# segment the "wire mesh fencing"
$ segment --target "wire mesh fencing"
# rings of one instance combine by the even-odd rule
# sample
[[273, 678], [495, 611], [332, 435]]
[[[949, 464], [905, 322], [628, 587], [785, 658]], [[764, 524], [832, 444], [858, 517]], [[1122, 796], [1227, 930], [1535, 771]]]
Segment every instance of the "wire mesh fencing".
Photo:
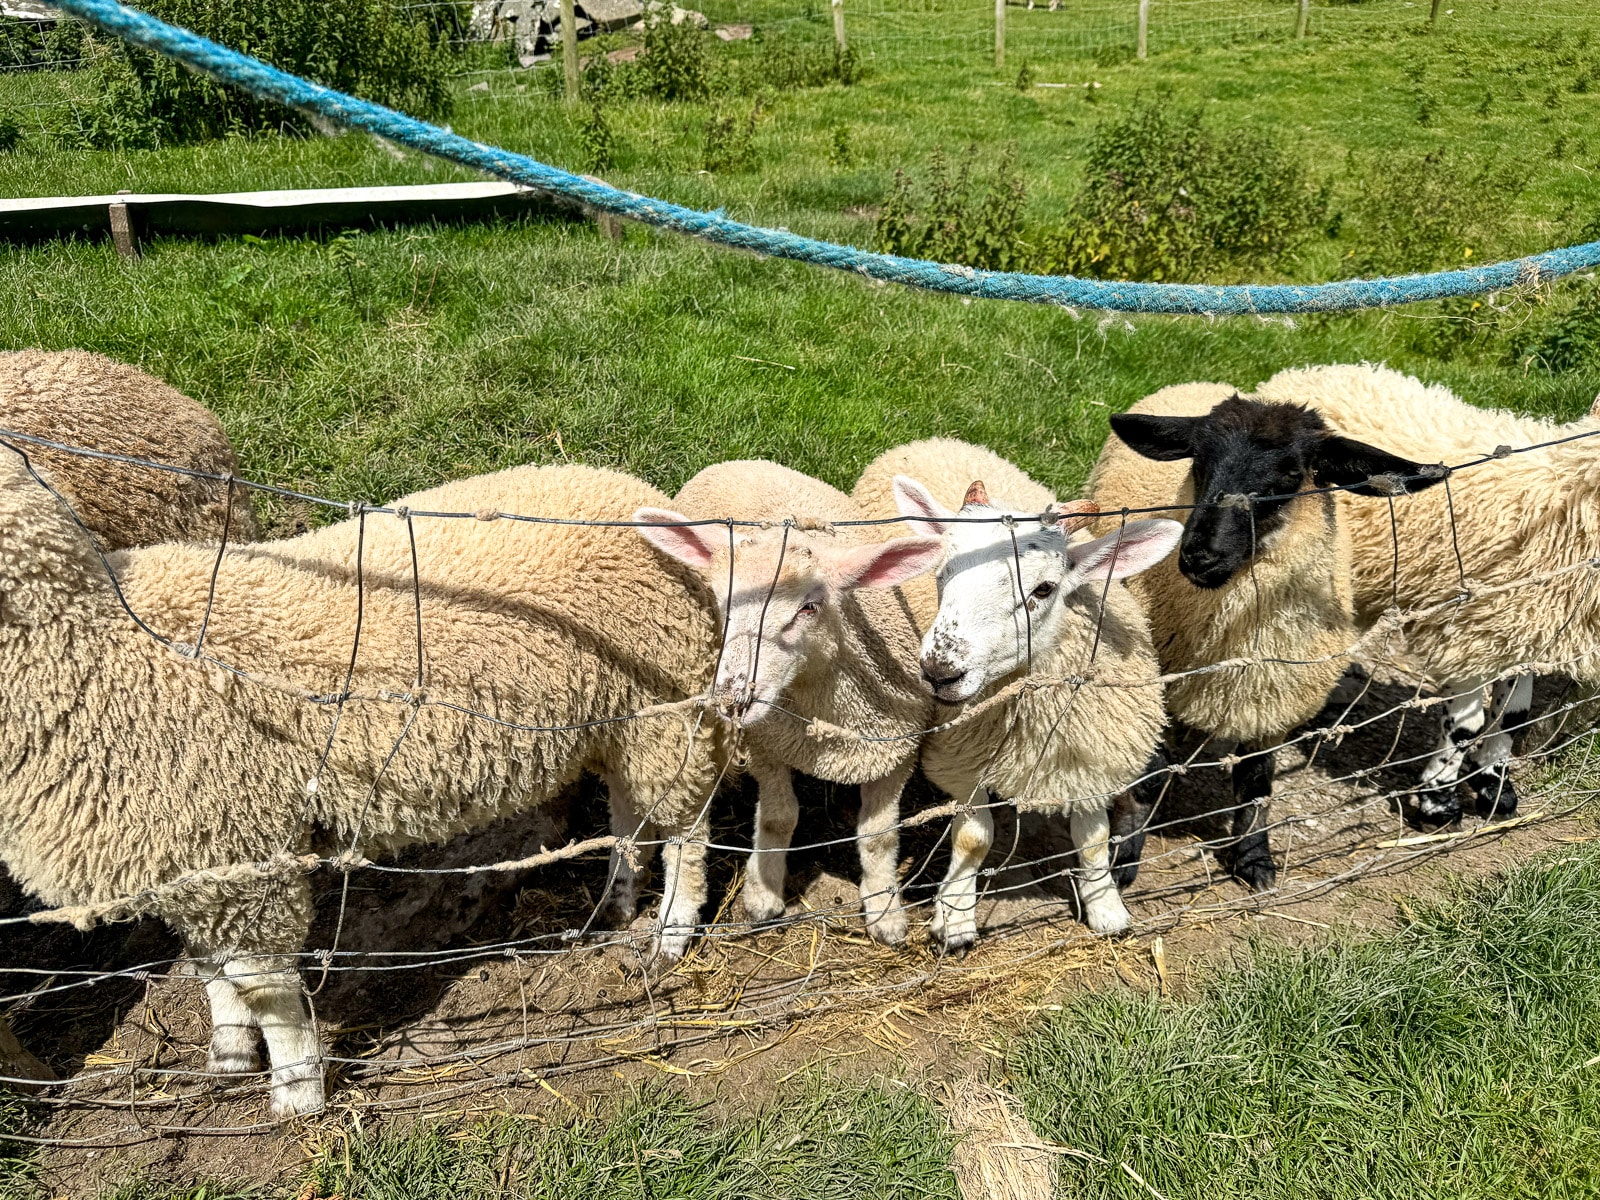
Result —
[[[237, 763], [239, 822], [276, 803], [303, 815], [256, 859], [233, 862], [185, 845], [137, 895], [84, 894], [52, 906], [13, 895], [3, 917], [0, 1007], [27, 1045], [74, 1065], [74, 1077], [41, 1086], [36, 1127], [15, 1141], [98, 1149], [178, 1134], [246, 1134], [271, 1129], [268, 1072], [207, 1065], [209, 967], [149, 920], [118, 940], [104, 925], [195, 910], [195, 890], [309, 885], [315, 905], [304, 944], [273, 947], [273, 970], [295, 970], [324, 1039], [312, 1065], [330, 1079], [325, 1114], [466, 1111], [521, 1093], [567, 1098], [561, 1080], [624, 1068], [715, 1076], [795, 1035], [845, 1031], [893, 1051], [911, 1046], [910, 1017], [980, 1023], [1049, 1003], [1067, 976], [1145, 939], [1242, 914], [1318, 924], [1315, 905], [1443, 854], [1548, 841], [1593, 802], [1595, 645], [1568, 656], [1544, 652], [1446, 696], [1404, 656], [1404, 630], [1445, 610], [1464, 614], [1460, 636], [1470, 638], [1474, 605], [1561, 604], [1566, 632], [1594, 627], [1593, 585], [1600, 558], [1574, 554], [1512, 578], [1484, 582], [1459, 565], [1476, 529], [1456, 529], [1456, 500], [1447, 501], [1459, 578], [1445, 602], [1396, 608], [1335, 656], [1353, 665], [1318, 717], [1270, 747], [1235, 747], [1179, 730], [1130, 790], [1149, 802], [1114, 841], [1145, 839], [1137, 880], [1123, 889], [1133, 908], [1132, 942], [1099, 940], [1082, 925], [1087, 867], [1062, 811], [1122, 805], [1124, 793], [1061, 797], [1019, 813], [1004, 794], [943, 795], [918, 778], [883, 829], [897, 843], [890, 897], [858, 889], [856, 788], [802, 780], [788, 901], [779, 917], [752, 921], [743, 909], [751, 853], [773, 848], [752, 829], [753, 788], [739, 780], [743, 733], [712, 683], [729, 638], [705, 661], [704, 690], [663, 696], [655, 706], [595, 713], [556, 696], [528, 707], [452, 694], [431, 608], [439, 605], [452, 529], [489, 555], [579, 524], [641, 556], [652, 554], [630, 512], [605, 517], [358, 504], [192, 471], [225, 490], [230, 507], [261, 491], [345, 516], [303, 555], [293, 541], [239, 546], [222, 537], [189, 582], [181, 630], [132, 603], [151, 551], [91, 552], [89, 571], [114, 589], [116, 622], [157, 673], [204, 674], [227, 703], [270, 731], [261, 746], [291, 746], [293, 795], [269, 796], [249, 759]], [[463, 834], [426, 836], [396, 854], [365, 819], [389, 773], [465, 774], [487, 737], [514, 733], [517, 754], [559, 756], [579, 729], [605, 735], [654, 722], [725, 732], [728, 752], [666, 833], [667, 815], [645, 803], [619, 816], [616, 793], [595, 779], [462, 819]], [[1251, 650], [1196, 670], [1131, 677], [1098, 673], [1099, 625], [1085, 666], [1063, 675], [1024, 668], [1003, 686], [894, 732], [842, 728], [780, 699], [765, 717], [819, 739], [904, 742], [910, 751], [1035, 692], [1077, 700], [1109, 687], [1154, 693], [1193, 676], [1287, 664]], [[264, 668], [236, 637], [240, 615], [264, 611], [231, 594], [262, 561], [339, 588], [340, 605], [280, 614], [272, 628], [327, 647], [315, 686]], [[1459, 828], [1418, 829], [1416, 801], [1451, 729], [1462, 771], [1449, 790], [1513, 769], [1522, 807], [1467, 814]], [[949, 953], [937, 933], [957, 820], [988, 813], [996, 832], [974, 880], [979, 938], [971, 955]], [[1278, 760], [1278, 782], [1250, 830], [1269, 839], [1277, 872], [1273, 890], [1254, 894], [1227, 876], [1228, 853], [1240, 843], [1238, 767], [1262, 752]], [[745, 534], [777, 531], [781, 542], [766, 601], [806, 535], [839, 536], [898, 519], [843, 521], [798, 512], [785, 519], [730, 516], [696, 523], [728, 537], [730, 573]], [[133, 803], [161, 804], [164, 745], [137, 746], [137, 720], [92, 747], [109, 780], [146, 773]], [[17, 460], [64, 453], [128, 473], [180, 469], [0, 430], [0, 453]], [[1597, 429], [1533, 445], [1497, 448], [1447, 467], [1447, 481], [1489, 478], [1510, 458], [1591, 445]], [[692, 850], [706, 855], [706, 904], [685, 928], [669, 929], [674, 865]], [[339, 777], [368, 803], [344, 831], [318, 830], [305, 800]], [[35, 736], [3, 803], [26, 804], [38, 762], [82, 733], [65, 724]], [[905, 905], [910, 935], [899, 945], [873, 940], [862, 911], [891, 898]], [[615, 920], [614, 895], [654, 857], [666, 868], [631, 920]], [[1017, 531], [1059, 523], [1051, 512], [1034, 517], [959, 514], [951, 520], [1007, 529], [1013, 568], [1022, 579]], [[6, 486], [53, 511], [71, 512], [70, 500], [32, 463]], [[38, 624], [11, 566], [12, 652]], [[1483, 720], [1442, 728], [1439, 714], [1490, 689]], [[252, 936], [237, 930], [210, 948], [222, 963]], [[1515, 740], [1509, 756], [1472, 757], [1497, 736]], [[1039, 732], [1016, 728], [1004, 735], [1031, 755]], [[671, 932], [688, 935], [682, 958], [658, 953]], [[7, 670], [18, 697], [39, 683], [25, 671]], [[28, 860], [26, 821], [7, 852]], [[362, 737], [378, 746], [365, 760], [346, 753]], [[152, 851], [135, 835], [120, 849], [133, 858]], [[426, 792], [403, 798], [421, 812], [439, 799]], [[12, 565], [28, 552], [3, 531]], [[1034, 618], [1018, 606], [1031, 655]], [[1121, 523], [1161, 508], [1108, 514]], [[648, 604], [616, 619], [648, 621]], [[260, 967], [230, 977], [247, 987]], [[93, 661], [78, 685], [93, 691]], [[1157, 982], [1168, 981], [1156, 942]]]

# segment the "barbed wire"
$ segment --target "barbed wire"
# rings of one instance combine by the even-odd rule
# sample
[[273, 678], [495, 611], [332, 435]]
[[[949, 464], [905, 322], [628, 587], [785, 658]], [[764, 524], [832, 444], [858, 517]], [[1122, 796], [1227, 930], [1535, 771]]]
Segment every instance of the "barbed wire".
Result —
[[[522, 1030], [435, 1053], [409, 1052], [384, 1034], [373, 1048], [383, 1059], [326, 1051], [320, 1060], [340, 1083], [325, 1112], [417, 1110], [505, 1088], [534, 1087], [563, 1096], [549, 1080], [631, 1063], [690, 1073], [728, 1069], [739, 1054], [678, 1068], [675, 1059], [733, 1036], [767, 1038], [873, 1004], [906, 1003], [906, 997], [1097, 944], [1088, 932], [1060, 933], [1083, 869], [1074, 848], [1029, 844], [1019, 816], [1008, 849], [994, 851], [978, 873], [979, 903], [991, 913], [978, 949], [967, 962], [921, 949], [860, 951], [860, 905], [853, 896], [756, 924], [729, 913], [741, 885], [736, 874], [716, 912], [691, 927], [696, 939], [682, 961], [656, 976], [644, 970], [652, 928], [605, 929], [599, 917], [615, 877], [608, 869], [600, 898], [546, 927], [476, 945], [342, 947], [353, 874], [414, 882], [521, 873], [610, 852], [647, 856], [682, 839], [647, 835], [648, 812], [633, 834], [581, 837], [516, 859], [445, 866], [367, 860], [360, 822], [338, 853], [291, 854], [178, 874], [148, 893], [0, 918], [0, 928], [79, 924], [160, 911], [162, 896], [194, 882], [332, 873], [338, 906], [330, 946], [281, 956], [326, 982], [501, 965], [558, 972], [571, 982], [583, 963], [633, 964], [639, 994], [597, 1004], [584, 998], [538, 1009], [544, 1028], [533, 1030], [524, 982]], [[1570, 693], [1493, 731], [1519, 737], [1555, 725], [1541, 745], [1510, 757], [1520, 773], [1578, 754], [1582, 760], [1524, 794], [1522, 815], [1441, 834], [1406, 834], [1402, 810], [1419, 785], [1400, 778], [1436, 750], [1401, 748], [1406, 720], [1444, 703], [1418, 680], [1384, 700], [1371, 673], [1357, 692], [1270, 749], [1303, 755], [1300, 780], [1281, 777], [1260, 833], [1289, 838], [1277, 889], [1266, 894], [1216, 895], [1211, 859], [1238, 839], [1217, 829], [1251, 803], [1235, 796], [1163, 811], [1170, 791], [1207, 772], [1220, 779], [1242, 759], [1236, 752], [1204, 754], [1203, 740], [1187, 757], [1147, 771], [1132, 786], [1163, 789], [1134, 832], [1166, 843], [1147, 846], [1132, 899], [1151, 909], [1134, 920], [1135, 937], [1232, 914], [1276, 912], [1359, 881], [1530, 826], [1548, 826], [1591, 808], [1596, 791], [1570, 782], [1587, 774], [1595, 748], [1593, 695]], [[362, 692], [354, 686], [359, 621], [339, 692], [314, 693], [218, 659], [202, 649], [228, 556], [249, 551], [219, 538], [196, 642], [187, 645], [152, 628], [131, 608], [109, 555], [98, 559], [127, 616], [149, 637], [189, 662], [214, 665], [238, 680], [320, 706], [399, 704], [408, 712], [378, 774], [395, 758], [421, 707], [434, 702], [477, 720], [541, 735], [671, 711], [718, 719], [710, 696], [696, 696], [579, 725], [527, 724], [426, 696], [421, 586], [429, 574], [416, 554], [416, 520], [507, 520], [533, 526], [592, 525], [624, 531], [661, 523], [491, 511], [425, 511], [341, 500], [0, 430], [0, 445], [21, 458], [88, 538], [94, 538], [67, 500], [30, 462], [26, 449], [77, 455], [121, 468], [173, 472], [221, 485], [228, 503], [255, 491], [298, 499], [356, 520], [355, 592], [358, 608], [373, 587], [408, 592], [417, 606], [415, 673], [402, 688]], [[41, 1089], [33, 1101], [47, 1127], [8, 1140], [65, 1149], [121, 1147], [156, 1137], [250, 1135], [276, 1127], [270, 1121], [207, 1122], [215, 1105], [261, 1106], [270, 1071], [225, 1078], [171, 1061], [176, 1041], [165, 1035], [144, 1051], [125, 1051], [62, 1082], [12, 1081]], [[774, 719], [798, 721], [816, 735], [873, 741], [921, 739], [1032, 690], [1163, 686], [1194, 675], [1271, 663], [1301, 665], [1364, 657], [1407, 623], [1460, 605], [1586, 572], [1585, 590], [1600, 566], [1599, 556], [1489, 587], [1470, 587], [1456, 546], [1460, 593], [1435, 606], [1397, 609], [1339, 653], [1300, 660], [1258, 654], [1137, 680], [1094, 677], [1024, 678], [931, 727], [886, 736], [845, 729], [774, 704]], [[147, 1015], [159, 990], [196, 977], [191, 960], [174, 954], [112, 969], [5, 964], [0, 975], [35, 983], [0, 996], [14, 1016], [36, 1005], [111, 984], [145, 986]], [[1007, 813], [1013, 804], [999, 797], [921, 805], [893, 822], [892, 833], [920, 837], [892, 890], [914, 916], [930, 912], [950, 818], [960, 812]], [[362, 569], [367, 521], [390, 515], [406, 524], [411, 568], [406, 579], [376, 584]], [[779, 530], [782, 548], [796, 531], [836, 533], [905, 519], [820, 520], [799, 513], [787, 519], [730, 517], [682, 522], [728, 529], [731, 573], [735, 530]], [[1489, 452], [1410, 480], [1487, 470], [1503, 459], [1595, 436], [1597, 429]], [[130, 1123], [84, 1138], [56, 1125], [100, 1113], [126, 1115]], [[1561, 661], [1517, 664], [1484, 685], [1526, 674], [1582, 671], [1586, 654]], [[813, 837], [790, 845], [789, 854], [823, 855], [861, 841], [858, 834]], [[1383, 752], [1325, 765], [1344, 743], [1366, 737], [1388, 739]], [[953, 522], [1054, 525], [1060, 514], [957, 516]], [[708, 830], [694, 841], [710, 853], [748, 855], [753, 846]], [[728, 979], [715, 997], [699, 997], [696, 984], [707, 972]], [[1198, 504], [1110, 511], [1108, 517], [1193, 510]], [[1340, 841], [1301, 835], [1342, 821]], [[847, 948], [838, 962], [818, 958], [824, 942]], [[560, 1051], [560, 1060], [528, 1066], [528, 1054]], [[806, 954], [762, 950], [775, 936]], [[1371, 837], [1398, 812], [1392, 837]], [[718, 792], [715, 784], [702, 799], [703, 819]], [[1108, 794], [1067, 799], [1113, 803]], [[173, 1093], [187, 1081], [201, 1094]], [[735, 970], [734, 954], [756, 963]]]

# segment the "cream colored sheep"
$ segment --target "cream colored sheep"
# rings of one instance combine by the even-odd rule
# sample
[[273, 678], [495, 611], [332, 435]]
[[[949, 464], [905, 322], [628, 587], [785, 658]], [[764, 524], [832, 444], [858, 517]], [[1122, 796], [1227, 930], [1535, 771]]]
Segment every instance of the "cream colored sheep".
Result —
[[[207, 975], [213, 1023], [210, 1069], [229, 1073], [254, 1069], [256, 1027], [264, 1034], [273, 1070], [273, 1109], [281, 1115], [312, 1111], [322, 1103], [321, 1050], [293, 969], [311, 917], [305, 870], [283, 856], [307, 854], [314, 826], [370, 855], [439, 839], [546, 800], [588, 768], [608, 780], [622, 833], [633, 834], [646, 819], [690, 841], [668, 848], [661, 940], [665, 954], [680, 953], [703, 900], [704, 813], [722, 758], [713, 724], [678, 709], [636, 720], [610, 720], [705, 691], [717, 640], [709, 602], [693, 575], [640, 550], [623, 531], [597, 527], [414, 518], [420, 573], [423, 658], [419, 672], [409, 541], [398, 517], [372, 513], [296, 541], [231, 548], [222, 564], [203, 655], [270, 681], [248, 680], [181, 649], [199, 638], [216, 551], [177, 543], [113, 553], [107, 560], [142, 629], [128, 617], [93, 545], [15, 454], [0, 451], [0, 759], [0, 854], [21, 885], [48, 905], [114, 905], [111, 917], [157, 915], [175, 927]], [[613, 520], [666, 498], [644, 483], [616, 473], [565, 467], [519, 469], [430, 490], [403, 501], [412, 510], [504, 510]], [[365, 521], [360, 637], [350, 688], [359, 698], [335, 704], [351, 665], [358, 605], [353, 547]]]
[[[715, 687], [719, 703], [741, 726], [760, 796], [742, 901], [751, 920], [769, 920], [783, 914], [786, 855], [799, 812], [791, 772], [862, 787], [857, 830], [863, 907], [870, 935], [892, 946], [904, 941], [907, 926], [897, 882], [899, 800], [932, 711], [932, 698], [918, 674], [918, 634], [896, 585], [932, 568], [943, 548], [936, 537], [922, 535], [885, 542], [859, 529], [779, 527], [759, 529], [667, 524], [639, 531], [658, 548], [700, 570], [715, 592], [726, 630]], [[674, 522], [717, 517], [756, 521], [798, 519], [804, 525], [861, 519], [851, 499], [822, 481], [766, 461], [736, 461], [709, 466], [684, 485], [675, 499], [676, 511], [644, 509], [635, 514], [640, 521]]]
[[[1591, 568], [1600, 550], [1600, 413], [1566, 425], [1468, 405], [1448, 390], [1383, 367], [1361, 364], [1283, 370], [1261, 386], [1260, 395], [1310, 404], [1337, 430], [1351, 437], [1376, 438], [1419, 461], [1460, 465], [1493, 454], [1499, 446], [1518, 448], [1578, 436], [1562, 445], [1507, 457], [1452, 474], [1449, 489], [1396, 500], [1392, 528], [1388, 507], [1340, 497], [1340, 517], [1352, 534], [1355, 615], [1366, 628], [1397, 602], [1403, 614], [1406, 649], [1446, 697], [1445, 729], [1439, 749], [1423, 769], [1423, 813], [1432, 820], [1452, 820], [1461, 810], [1453, 792], [1465, 759], [1473, 766], [1468, 781], [1484, 814], [1515, 812], [1516, 795], [1503, 765], [1511, 750], [1510, 730], [1523, 723], [1531, 700], [1531, 676], [1518, 673], [1534, 664], [1590, 683], [1600, 679], [1600, 595]], [[1496, 704], [1486, 716], [1482, 689], [1493, 680]]]
[[[60, 443], [133, 457], [210, 474], [227, 475], [238, 472], [236, 455], [214, 414], [141, 369], [91, 352], [27, 350], [0, 353], [0, 428]], [[35, 464], [48, 469], [58, 488], [70, 498], [77, 513], [108, 550], [171, 541], [218, 540], [229, 507], [226, 483], [97, 458], [92, 458], [19, 442]], [[234, 486], [228, 540], [249, 541], [258, 536], [250, 489]]]
[[[868, 517], [907, 516], [910, 527], [938, 533], [947, 541], [947, 556], [938, 573], [937, 615], [931, 618], [925, 588], [915, 603], [923, 627], [922, 670], [940, 702], [934, 718], [941, 724], [1011, 688], [1009, 698], [924, 739], [922, 770], [963, 809], [951, 824], [952, 861], [936, 898], [933, 931], [950, 949], [970, 945], [976, 938], [977, 876], [993, 840], [989, 792], [1022, 808], [1067, 814], [1080, 858], [1079, 892], [1090, 929], [1103, 934], [1122, 932], [1131, 922], [1111, 873], [1109, 807], [1147, 772], [1165, 722], [1159, 674], [1145, 619], [1120, 581], [1169, 553], [1180, 532], [1174, 521], [1131, 521], [1125, 530], [1089, 542], [1067, 536], [1083, 519], [1081, 505], [1058, 506], [1048, 491], [989, 450], [946, 438], [892, 448], [865, 470], [852, 495]], [[1143, 842], [1138, 817], [1129, 842]], [[1053, 519], [1047, 528], [1038, 519], [1048, 509]], [[1010, 513], [1014, 526], [991, 519]]]
[[[1187, 521], [1180, 551], [1129, 585], [1150, 618], [1152, 634], [1164, 673], [1198, 672], [1168, 683], [1166, 704], [1171, 715], [1212, 737], [1235, 743], [1233, 840], [1222, 853], [1234, 875], [1258, 890], [1274, 885], [1275, 869], [1264, 827], [1274, 772], [1273, 746], [1320, 711], [1346, 667], [1356, 636], [1351, 588], [1351, 536], [1332, 495], [1318, 488], [1347, 486], [1367, 496], [1380, 494], [1366, 481], [1377, 475], [1415, 475], [1422, 468], [1393, 454], [1331, 433], [1320, 419], [1300, 406], [1242, 398], [1227, 384], [1194, 383], [1164, 388], [1112, 418], [1112, 432], [1087, 487], [1102, 509], [1154, 510]], [[1212, 670], [1215, 664], [1241, 658], [1256, 659], [1248, 665]]]

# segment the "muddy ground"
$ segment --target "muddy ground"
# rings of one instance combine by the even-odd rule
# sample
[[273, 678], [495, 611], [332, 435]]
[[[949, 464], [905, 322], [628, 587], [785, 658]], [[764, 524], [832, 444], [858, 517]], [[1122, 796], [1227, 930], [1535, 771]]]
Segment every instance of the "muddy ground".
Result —
[[[1125, 987], [1179, 995], [1258, 936], [1292, 944], [1392, 924], [1402, 897], [1437, 892], [1450, 878], [1485, 875], [1560, 841], [1587, 838], [1586, 817], [1567, 812], [1582, 799], [1545, 777], [1533, 759], [1519, 770], [1528, 820], [1490, 826], [1470, 815], [1452, 837], [1420, 841], [1395, 793], [1406, 784], [1405, 768], [1365, 769], [1427, 754], [1436, 725], [1432, 710], [1395, 709], [1416, 693], [1403, 677], [1351, 678], [1312, 728], [1351, 727], [1337, 740], [1306, 734], [1280, 753], [1272, 838], [1281, 871], [1276, 892], [1254, 897], [1221, 872], [1204, 842], [1224, 835], [1230, 795], [1224, 770], [1197, 765], [1173, 779], [1157, 813], [1138, 882], [1126, 895], [1137, 925], [1126, 939], [1096, 941], [1077, 920], [1065, 821], [999, 809], [979, 946], [963, 959], [939, 957], [926, 936], [927, 903], [945, 864], [942, 819], [906, 830], [901, 859], [914, 919], [910, 946], [892, 951], [869, 942], [855, 913], [854, 789], [810, 783], [791, 861], [789, 921], [757, 932], [737, 923], [738, 854], [711, 854], [713, 930], [675, 969], [655, 977], [640, 970], [639, 938], [564, 935], [585, 925], [606, 883], [603, 857], [515, 877], [352, 874], [333, 971], [308, 958], [305, 974], [333, 1055], [328, 1111], [282, 1128], [271, 1124], [260, 1080], [220, 1087], [203, 1075], [208, 1026], [202, 986], [182, 973], [176, 943], [154, 923], [77, 933], [32, 930], [6, 943], [4, 967], [26, 965], [55, 974], [0, 974], [6, 993], [77, 982], [72, 972], [146, 967], [91, 986], [42, 991], [10, 1010], [19, 1037], [72, 1083], [51, 1092], [36, 1134], [60, 1142], [41, 1155], [47, 1187], [76, 1196], [139, 1171], [155, 1179], [274, 1178], [297, 1171], [352, 1130], [509, 1111], [559, 1120], [641, 1079], [672, 1079], [701, 1096], [739, 1107], [754, 1105], [807, 1067], [947, 1081], [997, 1053], [1000, 1039], [1081, 988]], [[591, 784], [572, 798], [570, 809], [410, 856], [405, 865], [453, 865], [515, 858], [512, 848], [604, 831], [604, 802]], [[752, 796], [744, 789], [719, 800], [715, 838], [725, 845], [747, 844]], [[342, 898], [337, 877], [325, 883], [311, 950], [332, 946]], [[907, 815], [940, 801], [919, 779], [907, 793]], [[1559, 708], [1568, 696], [1558, 680], [1540, 684], [1540, 705]], [[1200, 764], [1217, 752], [1180, 739], [1174, 747]], [[1529, 750], [1537, 752], [1556, 722], [1544, 722]]]

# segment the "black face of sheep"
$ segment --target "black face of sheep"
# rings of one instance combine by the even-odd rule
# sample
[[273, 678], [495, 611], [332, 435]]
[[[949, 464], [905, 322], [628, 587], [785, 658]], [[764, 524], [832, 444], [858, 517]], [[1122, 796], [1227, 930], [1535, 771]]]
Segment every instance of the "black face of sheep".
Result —
[[1443, 478], [1443, 473], [1361, 442], [1331, 433], [1319, 413], [1298, 404], [1258, 402], [1236, 395], [1218, 404], [1205, 416], [1191, 417], [1130, 413], [1112, 416], [1112, 431], [1137, 454], [1162, 462], [1191, 458], [1196, 509], [1190, 513], [1180, 545], [1179, 570], [1194, 585], [1211, 590], [1223, 586], [1250, 562], [1268, 537], [1287, 523], [1291, 505], [1306, 488], [1343, 487], [1360, 495], [1381, 496], [1420, 490]]

